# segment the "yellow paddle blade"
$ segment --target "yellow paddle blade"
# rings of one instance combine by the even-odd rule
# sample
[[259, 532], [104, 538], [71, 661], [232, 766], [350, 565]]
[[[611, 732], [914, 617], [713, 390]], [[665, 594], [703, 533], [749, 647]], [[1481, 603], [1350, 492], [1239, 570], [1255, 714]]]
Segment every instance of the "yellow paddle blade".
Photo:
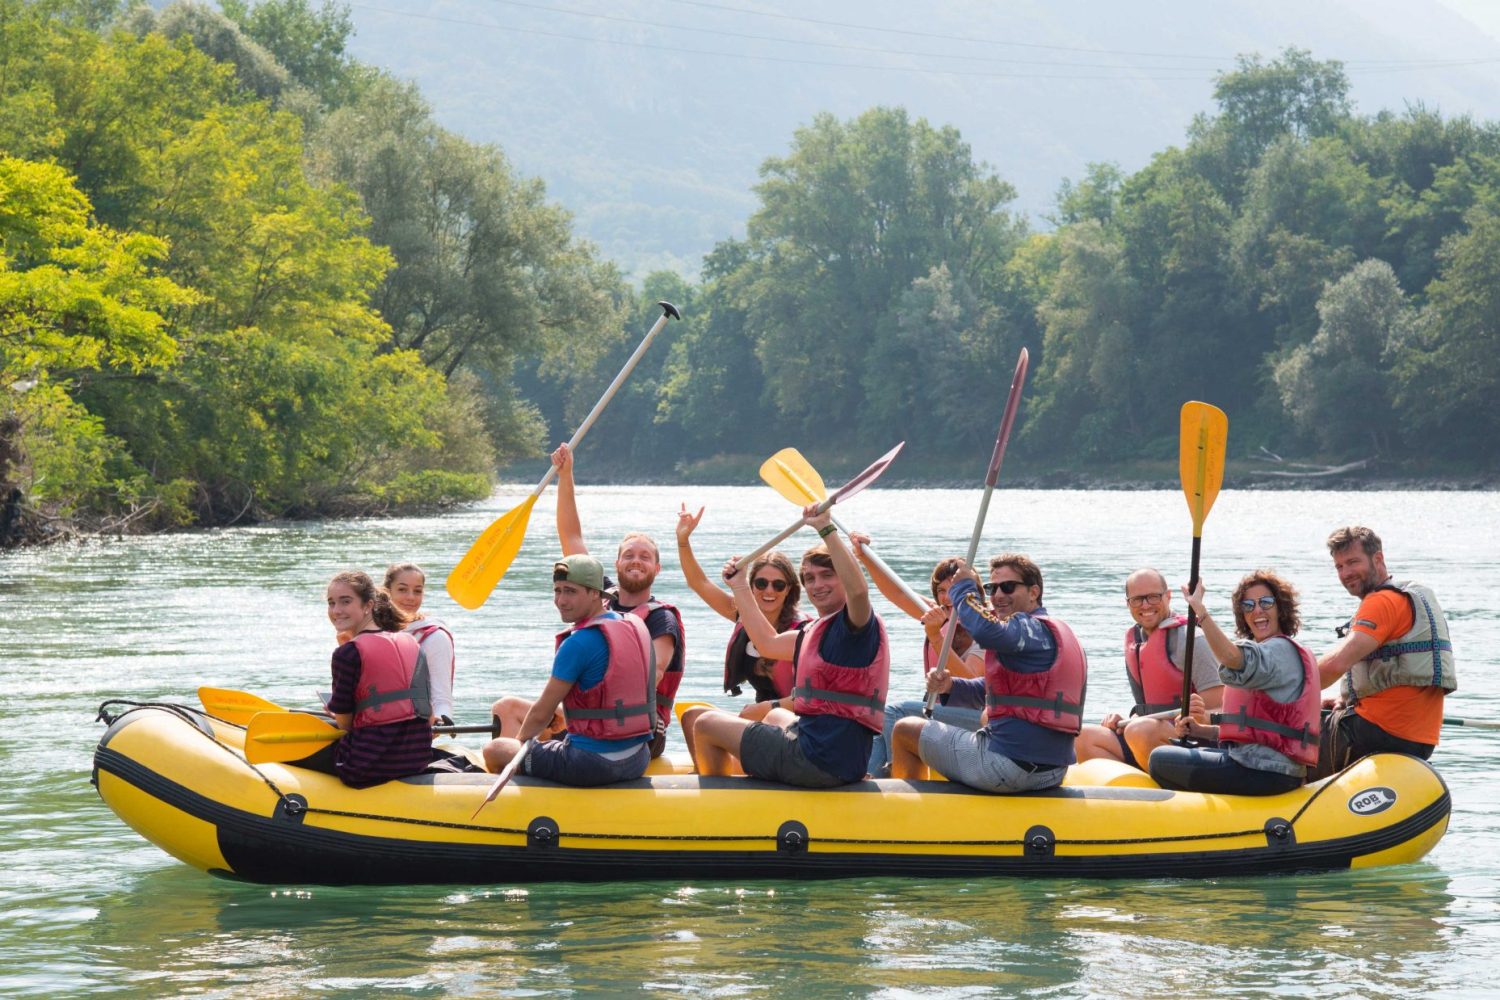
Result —
[[784, 448], [765, 461], [760, 468], [760, 475], [764, 482], [788, 500], [800, 506], [823, 501], [827, 496], [826, 487], [820, 475], [796, 448]]
[[675, 701], [673, 709], [680, 727], [683, 715], [690, 709], [697, 708], [701, 708], [712, 709], [716, 707], [710, 703], [702, 701]]
[[472, 610], [481, 606], [507, 571], [522, 545], [531, 512], [537, 500], [537, 494], [532, 494], [521, 504], [493, 522], [474, 543], [448, 576], [446, 583], [447, 592], [459, 605]]
[[285, 708], [259, 696], [243, 691], [202, 686], [197, 692], [204, 709], [211, 716], [236, 725], [246, 725], [255, 714], [262, 712], [286, 712]]
[[1218, 494], [1223, 478], [1228, 421], [1225, 413], [1213, 405], [1196, 401], [1184, 403], [1181, 410], [1180, 463], [1181, 481], [1192, 519], [1194, 537], [1201, 537], [1203, 524]]
[[246, 760], [252, 764], [293, 761], [304, 758], [314, 753], [320, 745], [339, 739], [344, 735], [344, 731], [318, 717], [300, 712], [264, 712], [254, 715], [247, 724], [245, 743]]

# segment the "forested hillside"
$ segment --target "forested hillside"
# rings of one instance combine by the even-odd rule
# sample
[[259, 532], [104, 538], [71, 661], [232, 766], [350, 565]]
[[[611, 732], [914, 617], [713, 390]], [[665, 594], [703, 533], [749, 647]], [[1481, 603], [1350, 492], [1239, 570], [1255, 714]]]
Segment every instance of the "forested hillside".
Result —
[[1231, 450], [1374, 463], [1391, 475], [1493, 468], [1500, 432], [1500, 128], [1412, 103], [1401, 111], [1355, 114], [1343, 66], [1292, 48], [1271, 59], [1244, 57], [1215, 83], [1215, 110], [1183, 123], [1184, 139], [1132, 174], [1106, 163], [1060, 185], [1053, 230], [1038, 233], [1016, 210], [1013, 185], [977, 160], [958, 129], [886, 105], [846, 118], [824, 113], [792, 134], [786, 153], [762, 158], [744, 237], [718, 241], [695, 284], [661, 271], [633, 289], [503, 151], [442, 129], [416, 87], [349, 58], [347, 12], [298, 0], [131, 9], [95, 0], [0, 0], [0, 545], [78, 527], [133, 529], [402, 509], [484, 496], [498, 462], [534, 455], [571, 432], [667, 297], [683, 309], [587, 440], [579, 467], [585, 477], [699, 477], [741, 470], [788, 443], [839, 466], [908, 440], [905, 475], [960, 479], [981, 467], [1017, 349], [1031, 349], [1032, 373], [1016, 448], [1036, 473], [1171, 458], [1182, 400], [1208, 399], [1232, 414]]

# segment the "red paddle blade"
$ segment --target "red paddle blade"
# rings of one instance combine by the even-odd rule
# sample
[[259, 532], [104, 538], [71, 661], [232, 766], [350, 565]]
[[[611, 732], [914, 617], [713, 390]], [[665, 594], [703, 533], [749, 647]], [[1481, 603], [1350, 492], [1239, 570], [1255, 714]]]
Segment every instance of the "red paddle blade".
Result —
[[1029, 352], [1023, 347], [1020, 352], [1009, 391], [993, 454], [987, 472], [985, 482], [987, 486], [992, 487], [996, 484], [1007, 443], [1016, 416], [1029, 363]]
[[823, 505], [825, 509], [833, 504], [845, 501], [860, 492], [879, 478], [904, 447], [904, 440], [830, 495]]

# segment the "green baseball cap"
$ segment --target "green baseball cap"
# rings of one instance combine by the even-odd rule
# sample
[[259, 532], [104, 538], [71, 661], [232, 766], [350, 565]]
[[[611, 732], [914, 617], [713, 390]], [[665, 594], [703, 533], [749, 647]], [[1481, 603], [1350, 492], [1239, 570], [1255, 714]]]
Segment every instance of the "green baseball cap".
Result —
[[604, 571], [601, 563], [589, 554], [574, 554], [563, 558], [554, 563], [553, 574], [553, 582], [570, 582], [597, 591], [604, 591]]

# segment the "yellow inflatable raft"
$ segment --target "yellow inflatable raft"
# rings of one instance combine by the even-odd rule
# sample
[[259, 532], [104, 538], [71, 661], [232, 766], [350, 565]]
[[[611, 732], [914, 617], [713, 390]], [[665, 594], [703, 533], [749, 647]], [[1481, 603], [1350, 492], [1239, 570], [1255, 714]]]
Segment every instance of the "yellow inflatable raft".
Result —
[[174, 857], [212, 874], [266, 883], [507, 883], [657, 879], [797, 879], [857, 876], [966, 877], [1197, 877], [1338, 869], [1410, 862], [1424, 856], [1447, 830], [1451, 799], [1441, 777], [1420, 759], [1398, 755], [1370, 756], [1331, 778], [1287, 794], [1261, 798], [1163, 791], [1138, 770], [1098, 761], [1072, 768], [1064, 788], [1015, 796], [985, 795], [942, 781], [871, 780], [834, 790], [801, 790], [745, 778], [698, 778], [679, 764], [659, 760], [642, 780], [598, 789], [573, 789], [519, 776], [474, 819], [470, 818], [492, 779], [482, 774], [423, 775], [364, 790], [351, 790], [332, 777], [286, 765], [246, 763], [243, 729], [182, 706], [153, 705], [131, 709], [112, 721], [96, 750], [93, 780], [103, 800], [130, 826]]

